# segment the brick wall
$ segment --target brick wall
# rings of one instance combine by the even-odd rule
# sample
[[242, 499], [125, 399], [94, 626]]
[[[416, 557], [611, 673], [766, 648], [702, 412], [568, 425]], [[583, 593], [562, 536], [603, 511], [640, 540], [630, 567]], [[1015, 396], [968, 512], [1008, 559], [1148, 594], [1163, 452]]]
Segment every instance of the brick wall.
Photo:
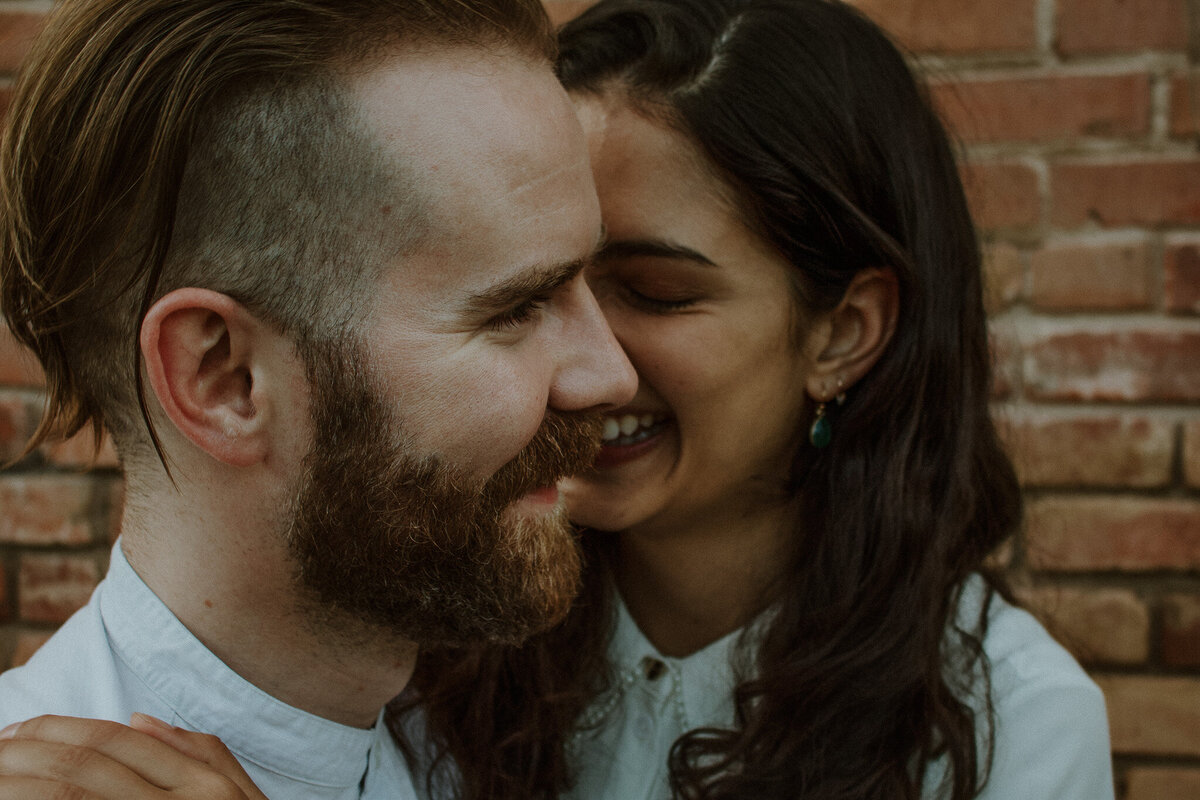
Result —
[[[1030, 602], [1098, 679], [1108, 696], [1120, 792], [1124, 800], [1179, 800], [1200, 797], [1200, 154], [1200, 7], [1185, 0], [860, 0], [860, 5], [907, 45], [934, 80], [934, 96], [965, 147], [965, 178], [984, 237], [993, 312], [1001, 413], [1030, 502], [1028, 528], [1007, 554]], [[101, 573], [119, 518], [121, 484], [110, 447], [91, 469], [88, 442], [71, 442], [44, 448], [0, 476], [0, 665], [21, 663], [85, 599]], [[35, 423], [40, 405], [40, 374], [5, 336], [0, 336], [0, 458], [15, 455]], [[0, 110], [6, 102], [10, 77], [49, 2], [0, 0]], [[587, 3], [547, 0], [553, 15], [562, 20]]]

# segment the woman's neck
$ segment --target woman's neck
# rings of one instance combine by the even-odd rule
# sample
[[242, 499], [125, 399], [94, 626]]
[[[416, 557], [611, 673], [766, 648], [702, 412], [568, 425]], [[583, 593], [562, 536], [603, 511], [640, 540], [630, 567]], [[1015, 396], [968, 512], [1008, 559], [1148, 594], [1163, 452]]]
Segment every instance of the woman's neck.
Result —
[[621, 532], [613, 567], [617, 586], [633, 619], [652, 644], [665, 655], [675, 657], [688, 656], [750, 622], [771, 601], [772, 585], [785, 567], [795, 533], [789, 522], [791, 516], [781, 509], [757, 514], [753, 519], [711, 519], [705, 524], [647, 530], [636, 528]]

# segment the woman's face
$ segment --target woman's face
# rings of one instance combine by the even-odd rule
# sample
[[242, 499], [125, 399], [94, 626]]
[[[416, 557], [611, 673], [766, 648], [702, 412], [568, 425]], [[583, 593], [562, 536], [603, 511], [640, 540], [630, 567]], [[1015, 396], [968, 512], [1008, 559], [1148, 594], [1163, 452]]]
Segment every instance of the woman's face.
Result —
[[568, 481], [565, 488], [571, 518], [579, 524], [604, 530], [624, 530], [640, 526], [665, 532], [752, 516], [768, 509], [767, 494], [786, 475], [805, 412], [804, 380], [813, 358], [797, 345], [796, 331], [805, 330], [805, 320], [798, 319], [786, 262], [741, 222], [726, 199], [731, 193], [704, 168], [701, 154], [686, 138], [609, 98], [575, 98], [587, 134], [608, 244], [587, 278], [616, 336], [639, 374], [635, 400], [606, 418], [606, 442], [593, 471]]

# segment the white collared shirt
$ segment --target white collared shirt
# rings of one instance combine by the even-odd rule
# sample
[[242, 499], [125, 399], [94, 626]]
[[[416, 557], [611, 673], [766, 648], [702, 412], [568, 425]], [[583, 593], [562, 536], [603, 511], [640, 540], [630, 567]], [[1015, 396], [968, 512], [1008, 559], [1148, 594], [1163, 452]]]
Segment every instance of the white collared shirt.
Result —
[[89, 601], [23, 666], [0, 675], [0, 727], [46, 713], [127, 722], [132, 712], [144, 712], [176, 726], [218, 735], [240, 761], [259, 788], [272, 800], [408, 800], [416, 797], [409, 772], [381, 717], [370, 730], [345, 726], [285, 704], [241, 678], [191, 634], [129, 566], [118, 543], [113, 550], [108, 573]]
[[[579, 781], [568, 797], [574, 800], [665, 800], [669, 797], [667, 759], [672, 744], [686, 731], [701, 727], [731, 728], [735, 719], [731, 693], [746, 669], [756, 632], [753, 627], [745, 639], [737, 631], [685, 658], [668, 658], [657, 651], [639, 629], [618, 597], [616, 626], [609, 650], [615, 685], [586, 711], [571, 747]], [[1032, 616], [995, 596], [988, 611], [989, 627], [983, 646], [990, 663], [996, 723], [994, 760], [990, 780], [977, 800], [1111, 800], [1114, 792], [1106, 713], [1102, 694], [1068, 653], [1058, 645]], [[985, 596], [983, 580], [976, 576], [967, 581], [959, 607], [959, 625], [971, 631]], [[939, 786], [945, 764], [931, 763], [922, 800], [949, 796]], [[963, 698], [978, 709], [980, 698]]]

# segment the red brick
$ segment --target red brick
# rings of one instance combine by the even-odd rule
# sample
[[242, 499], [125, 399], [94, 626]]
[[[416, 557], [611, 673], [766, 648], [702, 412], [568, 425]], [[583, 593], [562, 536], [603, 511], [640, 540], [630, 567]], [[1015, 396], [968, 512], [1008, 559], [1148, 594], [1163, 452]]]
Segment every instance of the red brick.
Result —
[[35, 428], [40, 411], [41, 403], [26, 390], [0, 390], [0, 462], [6, 463], [18, 457]]
[[1129, 571], [1200, 569], [1200, 502], [1181, 499], [1159, 499], [1124, 497], [1081, 497], [1057, 496], [1030, 501], [1025, 541], [1027, 561], [1035, 569], [1055, 571], [1081, 571], [1115, 569]]
[[76, 610], [85, 605], [101, 576], [94, 560], [90, 556], [57, 555], [26, 555], [21, 558], [19, 581], [19, 604], [21, 618], [27, 622], [62, 623]]
[[1016, 228], [1036, 225], [1039, 221], [1041, 203], [1036, 172], [1028, 166], [1016, 163], [974, 163], [964, 166], [962, 173], [963, 181], [974, 219], [979, 226], [985, 228]]
[[984, 0], [854, 0], [854, 4], [874, 19], [908, 49], [916, 51], [959, 53], [982, 51], [1020, 51], [1035, 49], [1036, 43], [1035, 0], [1014, 0], [1001, 4]]
[[577, 16], [593, 4], [593, 0], [544, 0], [544, 4], [555, 27], [561, 25]]
[[1183, 465], [1185, 479], [1188, 485], [1194, 488], [1200, 488], [1200, 419], [1194, 419], [1187, 422], [1184, 427]]
[[1009, 307], [1020, 299], [1024, 293], [1025, 271], [1024, 259], [1016, 246], [1006, 242], [997, 242], [983, 246], [983, 264], [986, 290], [985, 297], [989, 313], [995, 313]]
[[1148, 49], [1180, 50], [1186, 47], [1188, 24], [1184, 0], [1057, 0], [1056, 26], [1058, 51], [1068, 55], [1110, 52], [1124, 52]]
[[102, 438], [99, 451], [95, 450], [95, 442], [89, 427], [67, 440], [42, 445], [41, 451], [46, 459], [51, 463], [58, 466], [87, 469], [100, 468], [115, 468], [119, 466], [119, 460], [110, 436], [106, 435]]
[[8, 328], [0, 325], [0, 385], [29, 386], [39, 387], [44, 385], [44, 375], [34, 355], [15, 340]]
[[12, 668], [25, 664], [44, 643], [53, 635], [49, 632], [35, 631], [26, 631], [19, 634], [11, 662]]
[[1169, 130], [1172, 136], [1179, 137], [1191, 136], [1200, 133], [1200, 74], [1178, 74], [1171, 77], [1169, 84], [1170, 101], [1169, 116]]
[[1200, 160], [1179, 160], [1104, 164], [1082, 163], [1062, 163], [1051, 166], [1052, 221], [1055, 225], [1066, 227], [1078, 226], [1090, 220], [1105, 226], [1133, 225], [1156, 226], [1167, 224], [1200, 224]]
[[1094, 676], [1104, 693], [1107, 701], [1114, 753], [1126, 754], [1200, 756], [1200, 678], [1144, 676]]
[[1122, 800], [1195, 800], [1200, 797], [1200, 768], [1156, 767], [1139, 767], [1130, 769], [1126, 773], [1126, 790]]
[[1194, 244], [1168, 246], [1165, 253], [1164, 294], [1166, 307], [1169, 312], [1182, 314], [1200, 314], [1200, 245]]
[[1164, 597], [1162, 608], [1162, 659], [1169, 667], [1200, 667], [1200, 595], [1175, 594]]
[[1185, 327], [1175, 329], [1139, 330], [1105, 333], [1070, 331], [1053, 334], [1026, 345], [1025, 372], [1026, 391], [1030, 397], [1047, 400], [1156, 401], [1200, 401], [1200, 331]]
[[33, 40], [41, 29], [44, 18], [43, 14], [25, 12], [5, 11], [0, 13], [0, 72], [12, 72], [16, 70], [27, 53]]
[[940, 83], [933, 87], [933, 98], [945, 121], [958, 137], [969, 142], [1024, 141], [1044, 141], [1083, 137], [1128, 137], [1143, 134], [1149, 130], [1150, 108], [1150, 80], [1146, 74], [1104, 76], [1061, 76], [976, 80]]
[[1080, 486], [1116, 487], [1147, 487], [1162, 486], [1170, 483], [1175, 433], [1173, 423], [1142, 417], [1109, 415], [1068, 418], [1031, 416], [1012, 422], [1005, 427], [1006, 438], [1022, 483], [1026, 486], [1049, 487]]
[[80, 545], [92, 542], [92, 525], [89, 518], [92, 513], [97, 486], [95, 479], [81, 475], [9, 475], [0, 480], [0, 542], [39, 545]]
[[1002, 399], [1011, 396], [1020, 384], [1020, 347], [1015, 337], [994, 331], [990, 337], [993, 379], [992, 392], [992, 399]]
[[1080, 660], [1086, 663], [1136, 664], [1146, 662], [1149, 653], [1150, 613], [1145, 603], [1133, 592], [1119, 589], [1078, 590], [1056, 587], [1041, 587], [1022, 594], [1022, 598], [1055, 636]]
[[1035, 308], [1052, 311], [1075, 310], [1146, 309], [1154, 302], [1155, 272], [1146, 243], [1131, 243], [1119, 245], [1062, 245], [1050, 246], [1034, 253], [1031, 262], [1031, 303]]

